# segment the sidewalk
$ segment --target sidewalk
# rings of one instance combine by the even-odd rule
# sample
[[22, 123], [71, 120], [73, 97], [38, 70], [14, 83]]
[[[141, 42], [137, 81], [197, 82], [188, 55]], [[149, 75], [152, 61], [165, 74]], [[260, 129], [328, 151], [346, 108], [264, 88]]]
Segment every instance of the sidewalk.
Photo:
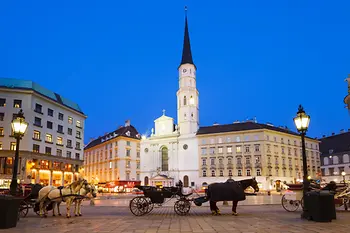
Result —
[[350, 212], [341, 211], [337, 212], [337, 219], [329, 223], [319, 223], [303, 220], [300, 217], [301, 212], [286, 212], [281, 206], [273, 205], [261, 205], [257, 206], [238, 206], [239, 216], [232, 216], [230, 213], [230, 207], [219, 207], [224, 215], [220, 216], [212, 216], [208, 207], [198, 207], [192, 206], [189, 216], [179, 216], [174, 213], [173, 207], [162, 207], [154, 209], [150, 214], [144, 216], [138, 217], [132, 215], [127, 207], [108, 207], [86, 206], [82, 207], [83, 217], [73, 217], [69, 220], [64, 217], [56, 217], [40, 218], [31, 212], [26, 219], [21, 219], [16, 228], [4, 230], [0, 230], [0, 233], [25, 233], [29, 232], [42, 233], [46, 232], [65, 233], [90, 232], [98, 233], [103, 232], [147, 233], [156, 232], [163, 233], [188, 232], [243, 232], [272, 233], [279, 232], [283, 233], [302, 232], [350, 232]]

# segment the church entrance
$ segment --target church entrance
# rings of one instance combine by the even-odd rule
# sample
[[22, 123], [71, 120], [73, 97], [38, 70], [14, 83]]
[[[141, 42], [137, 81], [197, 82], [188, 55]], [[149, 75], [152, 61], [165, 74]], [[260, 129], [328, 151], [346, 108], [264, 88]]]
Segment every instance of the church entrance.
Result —
[[155, 186], [159, 188], [166, 187], [170, 187], [175, 185], [174, 183], [174, 179], [172, 178], [170, 178], [165, 175], [156, 175], [150, 179], [150, 184], [151, 186]]

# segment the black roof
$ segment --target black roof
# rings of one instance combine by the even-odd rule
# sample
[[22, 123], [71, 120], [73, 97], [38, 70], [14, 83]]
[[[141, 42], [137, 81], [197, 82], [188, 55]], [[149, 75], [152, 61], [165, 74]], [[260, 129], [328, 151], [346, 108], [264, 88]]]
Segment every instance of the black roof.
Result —
[[[141, 138], [140, 134], [138, 132], [134, 126], [130, 125], [131, 126], [123, 126], [116, 130], [103, 136], [101, 136], [98, 138], [90, 142], [84, 149], [85, 150], [96, 146], [100, 144], [113, 139], [121, 136], [135, 139], [140, 140]], [[127, 133], [130, 132], [130, 134]]]
[[[266, 129], [280, 132], [290, 134], [297, 136], [299, 136], [299, 134], [286, 128], [278, 127], [266, 124], [264, 124], [253, 122], [243, 122], [241, 123], [237, 123], [220, 125], [208, 126], [204, 127], [200, 127], [198, 131], [197, 130], [197, 135], [211, 134], [220, 133], [231, 132], [238, 131], [253, 130]], [[315, 140], [315, 139], [308, 137], [307, 138]]]
[[192, 64], [194, 65], [192, 57], [190, 42], [190, 40], [188, 28], [187, 14], [186, 13], [185, 22], [185, 26], [184, 37], [183, 48], [181, 64], [179, 65], [186, 64]]
[[332, 153], [340, 153], [350, 151], [350, 132], [345, 132], [339, 134], [326, 137], [320, 139], [321, 143], [320, 144], [320, 149], [321, 155], [326, 156], [330, 154], [330, 150], [332, 150]]

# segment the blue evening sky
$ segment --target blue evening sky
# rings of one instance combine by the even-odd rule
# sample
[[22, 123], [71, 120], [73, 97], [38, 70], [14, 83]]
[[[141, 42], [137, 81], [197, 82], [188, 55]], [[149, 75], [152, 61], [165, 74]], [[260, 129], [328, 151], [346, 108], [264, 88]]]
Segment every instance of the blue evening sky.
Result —
[[78, 103], [89, 118], [86, 122], [85, 141], [115, 129], [127, 119], [142, 133], [150, 132], [154, 120], [162, 114], [162, 109], [166, 109], [166, 114], [176, 118], [176, 92], [178, 88], [178, 74], [177, 69], [181, 59], [184, 24], [184, 4], [188, 5], [189, 26], [193, 57], [197, 68], [197, 86], [200, 93], [200, 126], [212, 125], [215, 121], [222, 124], [254, 117], [261, 123], [269, 122], [295, 129], [292, 119], [295, 115], [299, 104], [303, 104], [306, 110], [311, 116], [309, 135], [315, 137], [350, 128], [350, 117], [342, 102], [347, 92], [347, 86], [344, 80], [350, 72], [350, 0], [330, 1], [326, 0], [310, 1], [253, 0], [247, 1], [224, 0], [220, 1], [161, 0], [95, 1], [0, 1], [0, 76], [32, 80]]

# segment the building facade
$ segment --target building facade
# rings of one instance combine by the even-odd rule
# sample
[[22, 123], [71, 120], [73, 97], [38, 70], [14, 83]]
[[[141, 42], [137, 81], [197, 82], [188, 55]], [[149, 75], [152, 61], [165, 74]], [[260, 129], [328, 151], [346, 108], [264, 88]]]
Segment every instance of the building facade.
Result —
[[20, 182], [59, 186], [71, 183], [79, 174], [83, 159], [84, 125], [86, 117], [80, 108], [77, 104], [31, 81], [14, 79], [0, 78], [0, 188], [8, 188], [12, 177], [12, 168], [14, 159], [16, 144], [16, 140], [12, 135], [11, 122], [16, 116], [20, 109], [23, 109], [24, 115], [26, 120], [29, 124], [26, 133], [20, 142], [20, 158], [18, 172]]
[[321, 164], [322, 178], [327, 182], [333, 181], [338, 182], [343, 180], [342, 172], [346, 173], [345, 179], [348, 180], [350, 179], [350, 158], [349, 160], [350, 152], [350, 128], [346, 133], [343, 129], [340, 134], [333, 134], [328, 137], [322, 137], [320, 146], [321, 156]]
[[114, 131], [91, 141], [84, 149], [84, 154], [85, 158], [84, 163], [84, 174], [88, 181], [98, 184], [98, 186], [106, 189], [111, 192], [128, 191], [136, 185], [140, 185], [140, 143], [141, 137], [140, 135], [134, 126], [130, 125], [130, 121], [126, 121], [125, 125]]
[[183, 46], [182, 59], [178, 70], [179, 80], [178, 78], [179, 87], [177, 93], [177, 125], [173, 118], [165, 115], [165, 110], [163, 110], [163, 115], [154, 121], [156, 127], [152, 129], [152, 133], [148, 138], [144, 137], [141, 142], [141, 180], [144, 185], [161, 186], [172, 186], [181, 179], [186, 187], [194, 187], [198, 185], [198, 155], [196, 133], [199, 126], [199, 93], [196, 87], [196, 67], [193, 62], [188, 28], [187, 15], [185, 19], [184, 41]]
[[[199, 175], [203, 184], [209, 184], [215, 182], [224, 182], [230, 177], [235, 180], [240, 180], [255, 177], [259, 184], [260, 188], [266, 190], [281, 189], [284, 183], [295, 183], [299, 181], [303, 178], [303, 170], [301, 140], [300, 136], [296, 133], [284, 128], [274, 126], [270, 124], [262, 124], [252, 121], [237, 123], [225, 125], [217, 125], [206, 127], [200, 127], [197, 134], [198, 138], [199, 168]], [[311, 138], [306, 137], [306, 149], [308, 169], [308, 174], [314, 179], [319, 176], [320, 168], [319, 141]]]

